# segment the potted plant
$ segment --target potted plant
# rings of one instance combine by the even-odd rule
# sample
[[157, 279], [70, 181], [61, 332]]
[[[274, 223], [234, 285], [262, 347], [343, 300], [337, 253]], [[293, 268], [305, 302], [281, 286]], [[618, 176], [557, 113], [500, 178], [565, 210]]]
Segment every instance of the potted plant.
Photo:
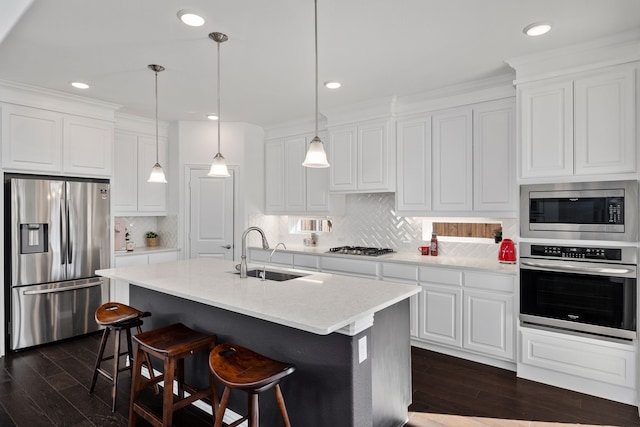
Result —
[[148, 247], [154, 247], [158, 245], [158, 235], [156, 232], [150, 231], [146, 233], [146, 243]]

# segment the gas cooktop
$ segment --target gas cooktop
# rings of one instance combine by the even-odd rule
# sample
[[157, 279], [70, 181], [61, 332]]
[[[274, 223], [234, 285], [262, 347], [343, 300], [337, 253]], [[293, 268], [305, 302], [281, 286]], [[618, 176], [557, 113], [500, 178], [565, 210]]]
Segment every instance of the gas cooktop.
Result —
[[329, 249], [328, 253], [343, 254], [355, 255], [374, 256], [389, 254], [394, 252], [394, 250], [390, 248], [376, 248], [372, 247], [352, 246], [343, 246], [339, 247], [335, 247]]

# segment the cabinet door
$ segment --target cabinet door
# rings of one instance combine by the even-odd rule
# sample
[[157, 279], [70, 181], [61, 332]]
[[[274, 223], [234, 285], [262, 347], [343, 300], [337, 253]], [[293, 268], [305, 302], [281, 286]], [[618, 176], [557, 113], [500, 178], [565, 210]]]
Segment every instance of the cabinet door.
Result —
[[420, 338], [440, 343], [461, 347], [462, 343], [461, 304], [462, 290], [459, 288], [434, 285], [426, 285], [422, 284], [422, 293], [419, 294], [421, 298], [419, 334]]
[[575, 170], [576, 175], [636, 172], [636, 130], [634, 69], [630, 67], [619, 67], [602, 74], [575, 80], [574, 84]]
[[523, 178], [552, 176], [569, 176], [573, 174], [573, 91], [571, 82], [564, 83], [535, 85], [523, 87], [518, 91], [520, 99], [521, 159], [521, 174]]
[[284, 212], [285, 207], [284, 186], [285, 179], [284, 154], [284, 142], [281, 138], [280, 140], [270, 141], [265, 144], [265, 214], [276, 214]]
[[284, 147], [284, 161], [285, 171], [284, 175], [285, 205], [285, 211], [290, 212], [301, 212], [305, 210], [306, 206], [306, 178], [305, 167], [302, 166], [306, 152], [306, 140], [304, 136], [285, 138]]
[[397, 178], [396, 207], [399, 212], [431, 211], [432, 207], [431, 201], [432, 197], [431, 188], [431, 117], [429, 117], [399, 121], [397, 125]]
[[62, 125], [62, 115], [54, 112], [32, 108], [2, 104], [2, 164], [5, 169], [31, 170], [41, 172], [60, 172], [62, 168]]
[[377, 123], [358, 125], [357, 148], [357, 188], [360, 190], [380, 190], [389, 189], [389, 191], [395, 191], [389, 188], [389, 178], [388, 163], [390, 160], [387, 151], [388, 142], [387, 139], [387, 129], [386, 122], [381, 123]]
[[348, 126], [330, 130], [329, 158], [330, 168], [330, 190], [334, 191], [357, 190], [356, 174], [357, 160], [357, 130], [355, 126]]
[[464, 294], [464, 339], [463, 344], [464, 348], [509, 360], [514, 360], [514, 340], [513, 329], [514, 325], [513, 308], [513, 295], [465, 289]]
[[137, 211], [137, 198], [138, 178], [137, 174], [138, 162], [137, 136], [129, 133], [116, 132], [114, 144], [114, 170], [112, 184], [112, 190], [113, 208], [115, 213], [129, 213]]
[[473, 211], [516, 211], [517, 190], [515, 164], [515, 106], [513, 100], [502, 100], [478, 105], [473, 107], [473, 127], [474, 131], [473, 142], [473, 177]]
[[[309, 212], [321, 212], [328, 213], [330, 209], [329, 192], [330, 168], [306, 168], [306, 210]], [[330, 148], [329, 144], [325, 144], [325, 148], [328, 158], [330, 158]], [[305, 146], [305, 153], [309, 143], [313, 137], [308, 135]], [[321, 137], [326, 142], [326, 134], [323, 138], [322, 134]]]
[[[147, 182], [152, 168], [156, 162], [156, 144], [155, 137], [139, 136], [138, 139], [138, 212], [151, 213], [158, 214], [166, 212], [167, 184], [151, 183]], [[168, 171], [167, 164], [167, 142], [166, 138], [160, 137], [158, 143], [158, 160], [165, 170], [165, 175]]]
[[114, 127], [113, 123], [102, 120], [71, 116], [64, 116], [64, 149], [63, 172], [73, 174], [110, 177], [112, 172], [112, 161], [114, 142]]
[[164, 252], [150, 253], [148, 256], [148, 263], [151, 264], [166, 262], [176, 261], [178, 258], [178, 251], [167, 251], [169, 252]]
[[472, 207], [472, 113], [470, 108], [444, 111], [433, 116], [433, 163], [433, 207], [435, 211], [470, 211]]

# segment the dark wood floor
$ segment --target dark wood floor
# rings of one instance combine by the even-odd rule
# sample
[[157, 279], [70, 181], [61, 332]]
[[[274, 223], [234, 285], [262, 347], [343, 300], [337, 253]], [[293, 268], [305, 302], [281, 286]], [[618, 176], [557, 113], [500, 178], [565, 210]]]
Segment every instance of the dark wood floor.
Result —
[[[500, 423], [487, 425], [533, 425], [532, 421], [624, 426], [640, 426], [640, 420], [635, 407], [605, 400], [516, 378], [512, 372], [458, 359], [419, 349], [412, 348], [413, 381], [413, 403], [410, 408], [410, 421], [406, 427], [417, 427], [461, 424], [459, 416], [497, 419]], [[0, 359], [0, 427], [17, 426], [126, 426], [130, 378], [126, 373], [122, 375], [117, 412], [110, 413], [110, 391], [107, 381], [99, 377], [95, 393], [89, 396], [88, 388], [99, 342], [100, 335], [89, 336], [15, 353]], [[186, 409], [176, 413], [175, 426], [211, 426], [211, 420], [197, 409]], [[159, 407], [159, 399], [150, 392], [144, 398], [150, 406]], [[466, 425], [482, 425], [475, 418]], [[441, 413], [456, 416], [448, 419]], [[446, 419], [441, 423], [433, 420]]]

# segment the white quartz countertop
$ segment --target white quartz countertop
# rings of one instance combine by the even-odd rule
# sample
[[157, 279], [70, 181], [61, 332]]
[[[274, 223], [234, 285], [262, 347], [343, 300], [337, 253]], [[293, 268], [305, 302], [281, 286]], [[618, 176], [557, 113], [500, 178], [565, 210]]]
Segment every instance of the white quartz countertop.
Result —
[[163, 246], [149, 247], [145, 246], [143, 247], [137, 247], [132, 251], [114, 251], [115, 256], [126, 256], [146, 254], [154, 253], [169, 252], [177, 252], [181, 250], [176, 247], [169, 247]]
[[[307, 271], [307, 276], [282, 282], [266, 281], [251, 277], [241, 279], [235, 272], [233, 261], [209, 259], [185, 260], [156, 264], [98, 270], [98, 275], [123, 281], [152, 290], [179, 297], [317, 334], [324, 335], [337, 331], [349, 335], [354, 335], [372, 325], [375, 313], [420, 292], [420, 286]], [[283, 271], [302, 271], [298, 270], [277, 269]]]
[[[278, 249], [278, 252], [286, 252], [344, 258], [382, 262], [404, 263], [422, 266], [445, 267], [489, 271], [516, 275], [517, 271], [517, 264], [511, 263], [501, 263], [496, 259], [464, 257], [440, 255], [436, 256], [426, 255], [425, 257], [417, 252], [398, 252], [377, 256], [352, 255], [337, 253], [330, 253], [328, 247], [312, 247], [287, 245], [287, 249]], [[263, 249], [259, 247], [252, 247], [252, 249]]]

